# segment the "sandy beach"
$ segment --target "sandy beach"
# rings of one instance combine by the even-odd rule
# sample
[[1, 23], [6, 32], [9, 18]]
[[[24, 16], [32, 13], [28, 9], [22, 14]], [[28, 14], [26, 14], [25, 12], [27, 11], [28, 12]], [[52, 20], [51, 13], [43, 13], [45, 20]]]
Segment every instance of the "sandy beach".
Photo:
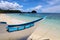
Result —
[[[52, 21], [52, 20], [45, 20], [45, 19], [36, 23], [35, 23], [35, 26], [28, 29], [22, 30], [22, 31], [16, 31], [16, 32], [12, 32], [12, 33], [10, 33], [6, 31], [6, 26], [7, 26], [7, 24], [0, 24], [0, 40], [31, 40], [32, 39], [32, 40], [45, 40], [45, 39], [50, 39], [50, 40], [60, 40], [60, 31], [59, 32], [60, 28], [58, 26], [60, 25], [57, 26], [56, 23], [57, 23], [57, 21], [55, 21], [55, 23], [53, 22], [54, 20]], [[1, 17], [1, 19], [5, 19]], [[10, 19], [10, 17], [8, 17]], [[8, 22], [9, 22], [7, 19]], [[6, 19], [5, 20], [6, 20]], [[10, 21], [11, 22], [11, 21]], [[20, 23], [20, 22], [19, 23]], [[54, 25], [53, 25], [54, 24]], [[58, 28], [57, 27], [58, 27]], [[59, 29], [58, 28], [59, 28]]]
[[[17, 31], [13, 32], [10, 33], [6, 31], [7, 29], [6, 30], [7, 24], [1, 24], [0, 25], [0, 40], [27, 40], [27, 38], [32, 34], [30, 33], [34, 33], [32, 32], [37, 28], [37, 24], [40, 22], [36, 22], [38, 23], [35, 23], [35, 26], [21, 31]], [[4, 21], [6, 22], [7, 19], [7, 22], [9, 22], [8, 24], [12, 23], [10, 22], [12, 21], [8, 21], [11, 19], [13, 21], [10, 17], [9, 17], [4, 14], [0, 14], [0, 18], [1, 20], [0, 21]], [[16, 22], [18, 22], [17, 20]], [[19, 23], [21, 23], [20, 21]], [[6, 17], [7, 17], [8, 18], [6, 18]], [[5, 20], [3, 20], [3, 19], [4, 19]], [[15, 20], [15, 19], [14, 18], [14, 20]]]
[[6, 15], [7, 14], [2, 14], [1, 12], [0, 17], [0, 22], [8, 22], [6, 23], [10, 25], [13, 24], [11, 25], [15, 24], [19, 24], [26, 23], [25, 21], [22, 21], [11, 17]]
[[60, 40], [60, 0], [0, 0], [0, 40]]
[[[31, 27], [31, 28], [20, 31], [10, 32], [12, 33], [7, 32], [5, 27], [7, 26], [3, 24], [0, 24], [0, 40], [24, 40], [22, 39], [26, 40], [26, 38], [28, 38], [34, 30], [36, 27]], [[2, 25], [3, 25], [3, 26], [2, 27]], [[2, 28], [2, 29], [1, 30], [1, 28]]]

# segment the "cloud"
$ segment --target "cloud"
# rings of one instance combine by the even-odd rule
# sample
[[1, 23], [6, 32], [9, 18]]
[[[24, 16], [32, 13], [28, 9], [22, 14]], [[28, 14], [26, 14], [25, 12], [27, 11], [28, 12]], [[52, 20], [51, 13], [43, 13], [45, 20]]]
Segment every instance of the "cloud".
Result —
[[27, 11], [37, 10], [38, 11], [44, 13], [60, 13], [60, 0], [49, 0], [51, 1], [47, 0], [45, 2], [49, 3], [48, 4], [42, 5], [38, 5], [34, 7], [30, 8], [27, 9]]
[[20, 9], [24, 6], [17, 4], [19, 3], [15, 3], [6, 1], [1, 1], [0, 4], [0, 9], [7, 10], [22, 10]]
[[34, 10], [38, 10], [42, 8], [42, 6], [40, 5], [37, 6], [32, 9]]
[[41, 9], [43, 13], [60, 13], [60, 0], [50, 0], [52, 1], [47, 1], [48, 5]]
[[60, 5], [55, 5], [57, 6], [54, 6], [42, 9], [42, 12], [47, 13], [60, 13]]
[[29, 11], [36, 10], [37, 11], [41, 9], [42, 7], [43, 6], [39, 5], [31, 8], [29, 8], [24, 11]]
[[47, 2], [49, 5], [53, 5], [60, 4], [60, 0], [49, 0], [51, 1], [47, 1]]

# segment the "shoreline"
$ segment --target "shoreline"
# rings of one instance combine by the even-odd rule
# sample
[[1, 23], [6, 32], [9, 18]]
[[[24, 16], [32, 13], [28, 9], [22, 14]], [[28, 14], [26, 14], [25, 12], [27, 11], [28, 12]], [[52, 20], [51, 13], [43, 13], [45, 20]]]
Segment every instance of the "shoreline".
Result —
[[[20, 40], [24, 38], [26, 38], [27, 39], [33, 32], [36, 28], [37, 26], [35, 25], [40, 22], [38, 22], [36, 23], [35, 23], [34, 27], [29, 28], [24, 30], [12, 32], [10, 33], [6, 31], [6, 28], [7, 24], [0, 24], [0, 40], [18, 40], [19, 39]], [[6, 18], [6, 17], [7, 16], [2, 14], [0, 19], [4, 19], [4, 20], [0, 20], [2, 21], [6, 20], [9, 21], [6, 19], [10, 19], [9, 18], [5, 19], [4, 18]], [[3, 15], [4, 17], [2, 17]], [[2, 31], [1, 32], [1, 30], [2, 30]]]
[[18, 24], [27, 23], [25, 22], [20, 20], [10, 17], [5, 14], [0, 14], [0, 22], [7, 22], [7, 24], [8, 24], [12, 25], [10, 24], [15, 25], [13, 24]]
[[59, 31], [60, 29], [59, 25], [56, 25], [58, 24], [56, 19], [56, 21], [49, 19], [50, 20], [45, 20], [42, 22], [38, 23], [38, 25], [36, 26], [38, 26], [34, 32], [29, 36], [28, 40], [32, 40], [30, 39], [35, 40], [47, 40], [45, 39], [54, 40], [60, 40], [60, 31]]

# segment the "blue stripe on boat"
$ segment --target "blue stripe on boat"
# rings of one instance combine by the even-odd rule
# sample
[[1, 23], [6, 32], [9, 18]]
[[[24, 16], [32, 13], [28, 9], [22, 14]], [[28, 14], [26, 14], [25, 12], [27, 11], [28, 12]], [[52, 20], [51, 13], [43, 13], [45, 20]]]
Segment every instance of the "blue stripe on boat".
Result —
[[17, 31], [17, 27], [12, 27], [8, 28], [8, 31], [10, 32]]
[[24, 30], [24, 26], [20, 26], [20, 28], [19, 26], [17, 30]]

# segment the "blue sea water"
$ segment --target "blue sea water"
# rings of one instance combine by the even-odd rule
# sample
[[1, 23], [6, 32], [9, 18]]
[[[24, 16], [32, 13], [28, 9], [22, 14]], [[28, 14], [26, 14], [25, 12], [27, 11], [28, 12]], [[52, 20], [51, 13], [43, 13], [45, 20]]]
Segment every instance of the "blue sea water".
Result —
[[51, 19], [60, 20], [60, 13], [42, 13], [32, 14], [26, 13], [22, 14], [16, 13], [15, 14], [13, 13], [11, 14], [6, 14], [9, 16], [13, 18], [22, 19], [28, 20], [31, 19], [32, 20], [40, 18], [44, 16], [47, 16], [47, 19]]
[[[43, 20], [45, 21], [41, 23], [47, 25], [47, 26], [45, 26], [47, 30], [48, 26], [49, 27], [49, 28], [52, 32], [52, 34], [53, 32], [56, 36], [60, 35], [60, 14], [58, 13], [53, 13], [55, 14], [51, 13], [48, 13], [44, 14], [39, 14], [42, 15], [46, 15], [47, 16], [45, 20]], [[60, 37], [60, 36], [59, 36], [59, 37]]]

